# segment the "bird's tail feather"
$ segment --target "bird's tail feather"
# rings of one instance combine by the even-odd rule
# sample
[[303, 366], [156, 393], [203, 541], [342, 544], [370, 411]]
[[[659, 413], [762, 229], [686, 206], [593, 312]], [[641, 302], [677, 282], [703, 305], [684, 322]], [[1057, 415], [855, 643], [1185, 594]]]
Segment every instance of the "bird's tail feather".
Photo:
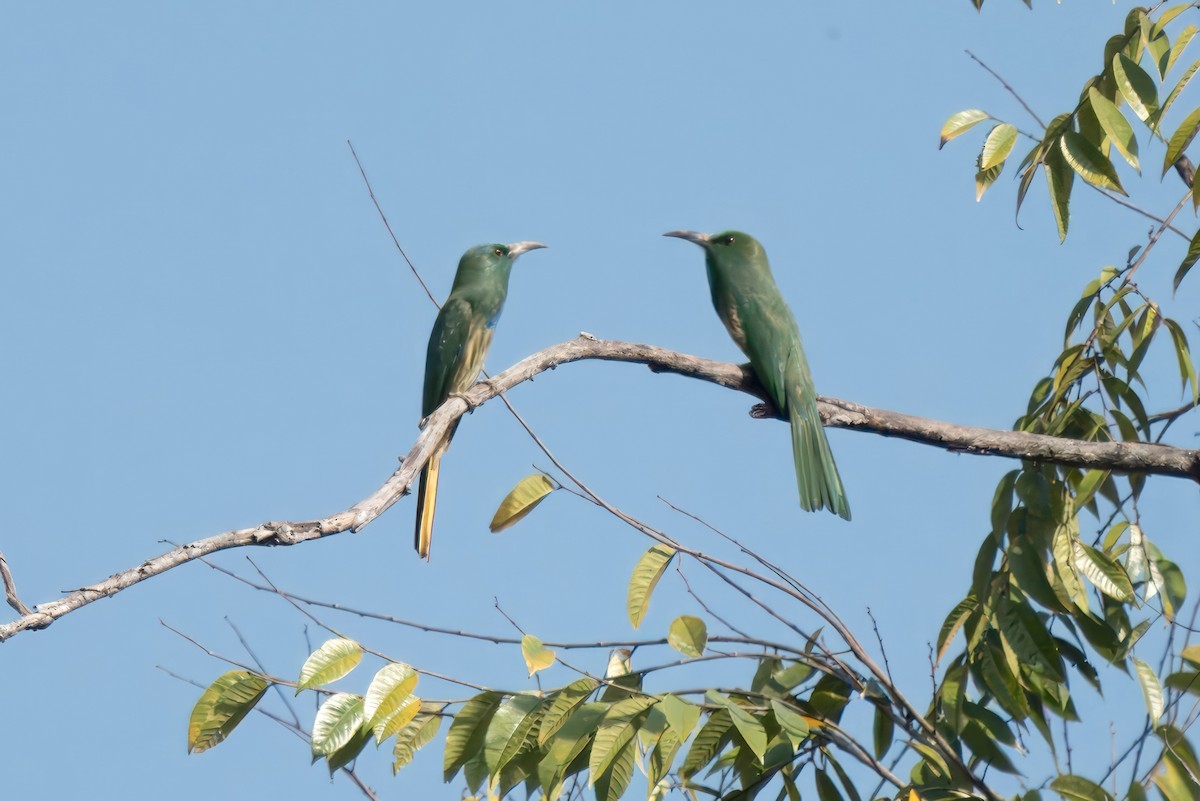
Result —
[[[787, 382], [791, 389], [788, 401], [794, 460], [801, 508], [810, 511], [826, 508], [846, 520], [851, 520], [851, 512], [814, 398], [811, 393], [801, 393], [799, 376], [793, 373], [802, 368], [793, 360], [789, 360]], [[806, 382], [811, 387], [811, 379]]]
[[437, 491], [442, 451], [438, 449], [430, 458], [421, 471], [417, 494], [416, 526], [415, 531], [415, 546], [421, 558], [429, 561], [434, 518], [436, 507]]

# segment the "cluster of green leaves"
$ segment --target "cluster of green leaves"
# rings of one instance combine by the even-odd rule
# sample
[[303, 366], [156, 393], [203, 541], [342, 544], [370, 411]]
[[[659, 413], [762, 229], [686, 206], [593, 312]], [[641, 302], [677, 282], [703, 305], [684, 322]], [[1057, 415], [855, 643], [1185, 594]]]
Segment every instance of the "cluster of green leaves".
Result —
[[[1198, 29], [1190, 23], [1171, 39], [1166, 28], [1197, 4], [1187, 3], [1162, 10], [1153, 17], [1145, 8], [1134, 8], [1127, 16], [1124, 32], [1110, 38], [1105, 46], [1102, 71], [1085, 82], [1075, 108], [1052, 119], [1040, 136], [1025, 134], [1034, 144], [1019, 162], [1018, 213], [1039, 170], [1044, 174], [1060, 238], [1066, 238], [1069, 224], [1069, 204], [1076, 176], [1104, 191], [1126, 194], [1111, 154], [1114, 149], [1133, 171], [1141, 172], [1138, 141], [1133, 124], [1141, 123], [1150, 137], [1165, 142], [1164, 174], [1182, 158], [1200, 127], [1200, 108], [1191, 111], [1173, 132], [1164, 131], [1162, 122], [1200, 66], [1200, 61], [1193, 62], [1172, 85], [1167, 79]], [[951, 116], [941, 130], [940, 146], [987, 120], [996, 122], [987, 135], [976, 161], [976, 196], [978, 200], [1001, 174], [1022, 135], [1016, 126], [978, 109], [967, 109]], [[1200, 190], [1188, 176], [1193, 193], [1193, 203], [1200, 206]], [[1196, 250], [1200, 254], [1200, 242], [1194, 240]], [[1132, 124], [1126, 111], [1133, 113]]]
[[[1070, 688], [1071, 672], [1099, 690], [1099, 678], [1091, 654], [1136, 676], [1143, 693], [1150, 723], [1163, 743], [1181, 743], [1181, 753], [1191, 754], [1181, 731], [1173, 727], [1171, 693], [1194, 692], [1190, 673], [1176, 673], [1164, 684], [1150, 665], [1135, 655], [1137, 644], [1154, 619], [1173, 620], [1187, 593], [1182, 571], [1151, 542], [1138, 517], [1136, 502], [1145, 488], [1144, 474], [1117, 475], [1104, 470], [1027, 463], [1003, 477], [993, 499], [990, 530], [979, 551], [968, 596], [946, 618], [937, 645], [939, 662], [960, 630], [966, 645], [947, 665], [930, 714], [948, 739], [963, 743], [977, 761], [1007, 772], [1014, 768], [1007, 752], [1016, 744], [1014, 726], [1032, 725], [1054, 750], [1050, 715], [1070, 722], [1078, 719]], [[1063, 348], [1050, 373], [1036, 383], [1026, 413], [1016, 423], [1017, 430], [1095, 442], [1154, 442], [1176, 416], [1148, 414], [1142, 364], [1156, 341], [1169, 347], [1178, 366], [1181, 385], [1191, 404], [1196, 403], [1200, 390], [1185, 331], [1129, 280], [1138, 263], [1134, 249], [1125, 268], [1106, 267], [1086, 288], [1068, 317]], [[1080, 777], [1065, 776], [1054, 787], [1066, 797], [1103, 801], [1107, 794]], [[1095, 521], [1095, 535], [1087, 539], [1081, 533], [1081, 514]], [[1191, 801], [1195, 796], [1162, 789], [1168, 801]], [[1176, 788], [1162, 771], [1150, 777], [1163, 788]], [[931, 776], [937, 786], [961, 788], [962, 783]], [[1128, 796], [1137, 801], [1142, 784], [1135, 780]]]
[[[393, 772], [411, 762], [415, 752], [433, 739], [441, 724], [442, 704], [424, 704], [413, 692], [420, 677], [412, 667], [403, 663], [388, 663], [373, 676], [365, 695], [324, 690], [323, 686], [346, 676], [359, 665], [363, 655], [362, 645], [349, 639], [335, 638], [326, 642], [309, 656], [302, 667], [295, 688], [296, 695], [305, 690], [319, 691], [326, 696], [316, 712], [310, 735], [313, 761], [324, 758], [331, 773], [352, 763], [373, 739], [377, 746], [393, 737]], [[207, 688], [195, 705], [189, 720], [188, 752], [202, 752], [222, 742], [258, 703], [273, 683], [266, 677], [244, 670], [233, 670], [222, 675]]]

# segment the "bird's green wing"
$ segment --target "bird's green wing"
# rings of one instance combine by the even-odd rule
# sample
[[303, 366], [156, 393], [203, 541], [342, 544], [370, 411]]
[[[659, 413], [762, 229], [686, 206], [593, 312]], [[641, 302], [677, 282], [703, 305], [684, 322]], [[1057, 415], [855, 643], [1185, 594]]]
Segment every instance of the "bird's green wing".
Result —
[[438, 316], [430, 338], [426, 362], [422, 415], [428, 416], [453, 393], [465, 391], [476, 379], [483, 364], [493, 331], [482, 316], [475, 312], [470, 302], [464, 299], [451, 297], [446, 302]]

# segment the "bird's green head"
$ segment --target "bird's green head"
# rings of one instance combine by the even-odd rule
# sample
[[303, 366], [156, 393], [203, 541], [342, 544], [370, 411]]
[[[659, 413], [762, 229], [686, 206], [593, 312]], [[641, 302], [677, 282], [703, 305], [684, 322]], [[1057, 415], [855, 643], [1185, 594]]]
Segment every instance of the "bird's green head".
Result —
[[546, 248], [547, 245], [532, 241], [522, 241], [509, 244], [496, 243], [479, 245], [468, 250], [460, 260], [455, 282], [456, 287], [461, 282], [493, 277], [501, 278], [507, 285], [507, 277], [514, 261], [522, 254], [535, 249]]
[[729, 230], [718, 233], [709, 234], [685, 230], [665, 232], [664, 236], [679, 238], [692, 242], [704, 248], [707, 254], [719, 261], [734, 261], [739, 260], [752, 261], [762, 256], [763, 250], [761, 245], [754, 237], [741, 231]]

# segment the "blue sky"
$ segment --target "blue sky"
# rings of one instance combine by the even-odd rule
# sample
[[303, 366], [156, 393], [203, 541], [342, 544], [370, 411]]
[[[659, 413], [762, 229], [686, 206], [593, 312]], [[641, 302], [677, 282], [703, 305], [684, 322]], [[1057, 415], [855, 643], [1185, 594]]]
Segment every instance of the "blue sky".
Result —
[[[6, 4], [0, 29], [0, 220], [0, 352], [6, 377], [0, 439], [4, 528], [0, 541], [27, 603], [47, 601], [186, 541], [271, 519], [308, 519], [344, 509], [379, 485], [416, 436], [425, 345], [435, 313], [380, 225], [345, 142], [353, 140], [398, 237], [437, 295], [446, 294], [460, 253], [479, 242], [537, 239], [552, 246], [521, 258], [487, 365], [493, 372], [581, 330], [731, 361], [742, 358], [712, 312], [698, 249], [660, 236], [664, 230], [744, 228], [762, 240], [800, 324], [819, 391], [856, 402], [958, 422], [1006, 428], [1024, 409], [1030, 387], [1056, 357], [1064, 318], [1086, 281], [1144, 239], [1147, 222], [1079, 188], [1071, 237], [1060, 247], [1040, 184], [1014, 226], [1012, 182], [1005, 178], [977, 205], [971, 184], [978, 134], [936, 151], [937, 131], [949, 113], [978, 106], [1032, 128], [1010, 96], [962, 52], [969, 48], [1003, 74], [1046, 119], [1071, 103], [1130, 4], [1042, 4], [1032, 13], [1014, 0], [990, 0], [981, 16], [964, 0], [916, 9], [910, 4], [847, 4], [835, 12], [786, 3], [524, 4], [246, 3]], [[559, 457], [610, 501], [700, 548], [722, 547], [655, 498], [660, 494], [790, 567], [869, 640], [868, 605], [877, 617], [893, 668], [925, 703], [927, 644], [964, 589], [997, 479], [1014, 465], [838, 430], [829, 435], [855, 512], [852, 524], [797, 509], [786, 428], [748, 419], [750, 398], [628, 365], [569, 365], [515, 390], [510, 398]], [[244, 658], [229, 617], [273, 671], [292, 676], [321, 634], [280, 600], [248, 590], [200, 565], [189, 565], [0, 647], [0, 747], [11, 797], [73, 797], [121, 786], [125, 796], [360, 798], [343, 776], [330, 783], [299, 741], [258, 715], [212, 753], [187, 757], [184, 726], [198, 691], [156, 670], [156, 664], [206, 683], [226, 668], [159, 625], [160, 618], [223, 654]], [[407, 499], [359, 534], [248, 554], [287, 590], [454, 629], [511, 634], [492, 602], [544, 640], [629, 638], [623, 600], [629, 571], [649, 542], [561, 492], [513, 530], [492, 536], [486, 525], [507, 489], [545, 459], [498, 403], [466, 418], [445, 461], [432, 563], [420, 563], [411, 549], [413, 504]], [[528, 686], [519, 652], [329, 616], [350, 635], [419, 667], [513, 688]], [[458, 797], [458, 785], [440, 785], [441, 748], [433, 746], [393, 780], [385, 753], [360, 759], [360, 773], [384, 797]], [[1148, 492], [1146, 532], [1181, 559], [1198, 509], [1194, 488], [1159, 479]], [[1183, 241], [1167, 241], [1140, 281], [1183, 321], [1194, 317], [1194, 289], [1168, 296]], [[677, 579], [664, 581], [641, 634], [662, 633], [675, 614], [697, 612]], [[1141, 706], [1136, 688], [1113, 677], [1109, 709], [1092, 708], [1106, 748], [1107, 722]], [[1127, 177], [1137, 202], [1161, 210], [1178, 199], [1179, 185]], [[251, 573], [242, 551], [217, 561]], [[712, 601], [752, 614], [712, 587]], [[427, 697], [462, 697], [429, 681]], [[604, 653], [572, 657], [599, 671]]]

